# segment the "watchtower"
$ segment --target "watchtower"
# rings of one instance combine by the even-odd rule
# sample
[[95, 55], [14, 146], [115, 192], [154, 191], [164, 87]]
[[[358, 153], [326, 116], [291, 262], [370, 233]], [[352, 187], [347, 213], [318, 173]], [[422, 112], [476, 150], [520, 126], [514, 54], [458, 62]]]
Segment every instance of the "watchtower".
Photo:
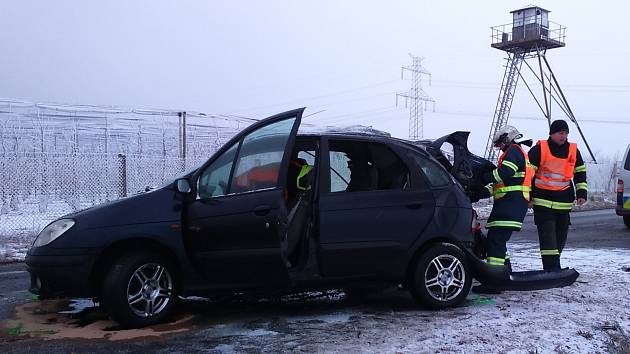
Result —
[[[485, 157], [492, 161], [497, 161], [497, 151], [493, 146], [493, 136], [499, 129], [507, 124], [518, 80], [521, 78], [541, 110], [549, 125], [551, 122], [551, 104], [553, 100], [565, 114], [576, 126], [585, 143], [592, 158], [595, 159], [587, 143], [552, 70], [546, 57], [546, 53], [548, 49], [564, 47], [566, 27], [549, 21], [549, 11], [537, 6], [529, 6], [512, 12], [512, 23], [491, 27], [491, 47], [498, 49], [507, 53], [505, 70], [487, 143]], [[534, 84], [538, 81], [542, 86], [543, 100], [539, 100], [521, 72], [523, 62], [535, 77]], [[538, 74], [527, 61], [531, 59], [537, 61], [539, 68]]]

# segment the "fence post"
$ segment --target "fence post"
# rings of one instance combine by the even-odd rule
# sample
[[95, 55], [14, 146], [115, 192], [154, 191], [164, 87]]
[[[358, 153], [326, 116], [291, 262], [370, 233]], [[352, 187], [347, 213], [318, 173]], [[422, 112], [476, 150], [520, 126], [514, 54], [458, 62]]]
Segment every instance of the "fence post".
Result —
[[187, 113], [184, 111], [178, 113], [180, 118], [181, 126], [180, 130], [181, 134], [181, 145], [180, 150], [181, 168], [181, 172], [185, 172], [186, 170], [187, 145], [186, 136], [187, 136], [186, 127], [186, 119]]
[[119, 197], [126, 197], [127, 195], [127, 169], [126, 156], [123, 154], [118, 154], [119, 162]]

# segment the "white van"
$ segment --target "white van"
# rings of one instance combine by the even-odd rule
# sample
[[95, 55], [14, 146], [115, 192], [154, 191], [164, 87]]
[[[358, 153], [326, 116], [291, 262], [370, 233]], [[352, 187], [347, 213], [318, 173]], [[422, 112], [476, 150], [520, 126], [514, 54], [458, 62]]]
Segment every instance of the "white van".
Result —
[[616, 211], [617, 215], [622, 216], [625, 224], [630, 229], [630, 144], [626, 150], [622, 163], [619, 169], [617, 192], [617, 204]]

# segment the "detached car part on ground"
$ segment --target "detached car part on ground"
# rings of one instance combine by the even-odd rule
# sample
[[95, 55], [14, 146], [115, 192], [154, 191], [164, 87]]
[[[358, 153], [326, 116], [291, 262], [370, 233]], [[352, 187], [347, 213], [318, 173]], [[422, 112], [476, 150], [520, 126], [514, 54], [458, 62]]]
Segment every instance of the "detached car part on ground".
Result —
[[[475, 278], [482, 283], [497, 290], [528, 291], [567, 286], [573, 284], [580, 274], [574, 269], [566, 268], [552, 272], [541, 270], [532, 271], [512, 272], [506, 267], [490, 266], [482, 260], [487, 257], [483, 246], [485, 237], [480, 227], [475, 225], [476, 221], [473, 221], [473, 232], [475, 236], [475, 246], [473, 250], [474, 255], [468, 255], [470, 264]], [[467, 143], [469, 132], [457, 132], [432, 141], [420, 142], [427, 146], [427, 150], [440, 161], [443, 165], [460, 183], [472, 202], [478, 201], [485, 186], [481, 183], [483, 174], [493, 170], [497, 167], [489, 161], [473, 154], [467, 149]], [[452, 162], [440, 152], [446, 142], [452, 146]]]
[[[160, 322], [167, 318], [178, 296], [220, 296], [238, 293], [277, 295], [300, 291], [344, 288], [352, 295], [367, 287], [405, 284], [419, 304], [437, 309], [455, 306], [462, 302], [470, 291], [473, 277], [502, 289], [528, 289], [567, 285], [573, 282], [577, 274], [495, 272], [482, 261], [481, 233], [474, 218], [470, 203], [480, 191], [476, 176], [493, 164], [471, 154], [466, 147], [468, 133], [458, 132], [434, 141], [413, 142], [365, 132], [296, 134], [304, 109], [297, 109], [259, 121], [238, 134], [199, 168], [157, 189], [67, 215], [47, 226], [40, 234], [28, 253], [26, 261], [31, 277], [30, 291], [43, 297], [68, 296], [97, 298], [115, 320], [125, 327], [140, 327]], [[453, 144], [454, 160], [452, 164], [440, 150], [443, 143]]]

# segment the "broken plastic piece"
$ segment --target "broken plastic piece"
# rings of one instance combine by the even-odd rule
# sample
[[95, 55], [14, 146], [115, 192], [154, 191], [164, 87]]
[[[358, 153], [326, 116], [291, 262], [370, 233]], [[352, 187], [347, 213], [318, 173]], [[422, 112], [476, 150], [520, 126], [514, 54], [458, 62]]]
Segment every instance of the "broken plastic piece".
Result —
[[580, 275], [575, 269], [566, 268], [555, 271], [546, 271], [542, 270], [515, 272], [510, 272], [507, 267], [489, 265], [482, 260], [478, 258], [471, 252], [467, 251], [469, 261], [471, 264], [475, 278], [481, 283], [497, 290], [522, 291], [528, 291], [564, 287], [573, 284]]

